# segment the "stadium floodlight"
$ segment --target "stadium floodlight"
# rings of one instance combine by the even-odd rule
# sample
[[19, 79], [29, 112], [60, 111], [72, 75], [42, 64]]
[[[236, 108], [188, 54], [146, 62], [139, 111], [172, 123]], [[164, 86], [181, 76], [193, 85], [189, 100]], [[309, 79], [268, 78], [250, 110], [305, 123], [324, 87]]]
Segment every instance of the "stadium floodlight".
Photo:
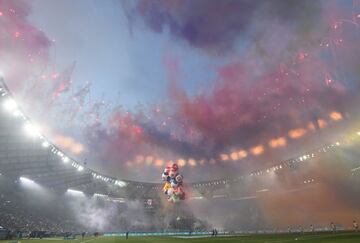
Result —
[[126, 202], [125, 198], [109, 198], [110, 201], [118, 203], [125, 203]]
[[79, 172], [83, 171], [84, 169], [84, 167], [80, 165], [79, 165], [77, 169]]
[[98, 193], [96, 193], [92, 196], [97, 197], [109, 197], [106, 195]]
[[42, 147], [47, 148], [50, 146], [50, 143], [46, 141], [43, 141], [42, 146]]
[[19, 179], [22, 185], [23, 185], [29, 188], [34, 189], [41, 189], [42, 187], [34, 181], [26, 177], [21, 176]]
[[25, 122], [24, 128], [24, 132], [25, 130], [26, 134], [32, 137], [36, 137], [40, 135], [40, 131], [38, 127], [34, 125], [29, 122], [27, 122], [26, 124]]
[[18, 117], [23, 116], [22, 112], [18, 109], [16, 109], [13, 111], [13, 115], [16, 117]]
[[16, 108], [17, 110], [17, 104], [12, 98], [8, 98], [3, 104], [3, 105], [5, 109], [5, 110], [13, 112], [11, 111], [14, 111]]
[[67, 189], [67, 193], [74, 195], [83, 195], [85, 194], [81, 191], [72, 189]]
[[62, 160], [64, 163], [68, 163], [69, 162], [69, 158], [65, 156], [62, 158]]
[[116, 180], [115, 183], [115, 185], [118, 185], [120, 187], [125, 187], [126, 186], [126, 182], [118, 180]]
[[28, 178], [24, 177], [21, 177], [19, 178], [21, 182], [28, 183], [36, 183], [34, 181]]

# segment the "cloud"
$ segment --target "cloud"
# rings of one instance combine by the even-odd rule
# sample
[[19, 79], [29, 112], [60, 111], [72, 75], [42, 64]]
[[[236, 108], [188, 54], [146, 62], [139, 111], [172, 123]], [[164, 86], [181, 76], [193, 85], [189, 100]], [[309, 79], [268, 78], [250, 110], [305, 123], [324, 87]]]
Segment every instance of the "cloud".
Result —
[[315, 17], [319, 10], [319, 2], [309, 1], [274, 1], [270, 2], [260, 1], [228, 0], [222, 1], [210, 0], [189, 1], [191, 0], [181, 1], [177, 0], [165, 1], [155, 1], [141, 0], [134, 4], [126, 3], [124, 8], [127, 16], [131, 16], [130, 23], [134, 24], [134, 16], [139, 15], [150, 29], [155, 32], [163, 32], [168, 30], [175, 39], [183, 40], [192, 47], [199, 48], [213, 54], [227, 54], [235, 49], [237, 42], [244, 37], [254, 37], [260, 34], [264, 27], [264, 25], [253, 32], [253, 22], [264, 22], [277, 20], [280, 23], [285, 22], [292, 25], [299, 30], [306, 31], [314, 26], [315, 22]]

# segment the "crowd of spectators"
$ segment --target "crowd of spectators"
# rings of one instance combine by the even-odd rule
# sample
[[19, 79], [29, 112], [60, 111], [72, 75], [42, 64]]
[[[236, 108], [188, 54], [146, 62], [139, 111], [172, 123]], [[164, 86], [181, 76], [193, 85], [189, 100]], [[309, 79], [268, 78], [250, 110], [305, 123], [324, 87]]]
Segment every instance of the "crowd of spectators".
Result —
[[52, 199], [47, 201], [42, 200], [39, 195], [32, 191], [21, 187], [20, 185], [0, 177], [0, 229], [3, 238], [4, 231], [6, 231], [7, 238], [32, 237], [36, 237], [60, 235], [64, 236], [70, 232], [80, 232], [85, 229], [76, 223], [75, 217], [68, 212], [64, 206], [62, 201], [57, 202], [59, 198]]
[[33, 211], [17, 201], [10, 198], [6, 198], [2, 193], [0, 196], [0, 226], [7, 229], [14, 231], [28, 232], [35, 231], [40, 231], [57, 232], [57, 233], [77, 230], [78, 226], [74, 224], [71, 220], [65, 220], [60, 217], [59, 220], [53, 220], [46, 215], [42, 215], [39, 211]]

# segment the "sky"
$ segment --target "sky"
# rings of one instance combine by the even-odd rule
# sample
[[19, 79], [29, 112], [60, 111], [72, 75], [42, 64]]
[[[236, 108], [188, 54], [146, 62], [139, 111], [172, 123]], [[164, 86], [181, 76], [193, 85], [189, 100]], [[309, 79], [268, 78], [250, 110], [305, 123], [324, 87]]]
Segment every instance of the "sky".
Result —
[[354, 116], [359, 88], [359, 40], [360, 4], [357, 0], [333, 1], [283, 1], [201, 0], [195, 1], [103, 0], [56, 1], [34, 0], [0, 0], [0, 68], [7, 83], [24, 110], [41, 128], [44, 134], [75, 158], [86, 163], [90, 167], [120, 178], [159, 181], [161, 170], [169, 163], [177, 162], [191, 181], [195, 181], [244, 173], [263, 167], [275, 160], [284, 159], [297, 149], [322, 142], [321, 138], [309, 140], [325, 130]]
[[[159, 103], [166, 97], [166, 71], [162, 67], [166, 55], [179, 55], [184, 59], [189, 60], [183, 68], [185, 73], [195, 73], [193, 82], [184, 84], [189, 92], [196, 92], [201, 85], [201, 80], [209, 79], [214, 76], [214, 69], [212, 73], [202, 72], [194, 72], [194, 66], [202, 67], [206, 70], [217, 60], [210, 60], [200, 52], [188, 52], [184, 46], [174, 46], [169, 35], [165, 33], [159, 34], [153, 32], [142, 25], [135, 29], [130, 24], [123, 10], [121, 1], [107, 1], [103, 2], [97, 1], [58, 1], [51, 3], [41, 0], [32, 2], [33, 13], [29, 18], [35, 26], [43, 30], [51, 40], [55, 40], [56, 44], [52, 53], [56, 69], [64, 69], [76, 61], [76, 67], [73, 78], [82, 82], [91, 81], [93, 85], [91, 90], [94, 96], [101, 98], [104, 93], [110, 101], [115, 99], [129, 110], [133, 110], [138, 104]], [[155, 85], [154, 92], [147, 92]]]

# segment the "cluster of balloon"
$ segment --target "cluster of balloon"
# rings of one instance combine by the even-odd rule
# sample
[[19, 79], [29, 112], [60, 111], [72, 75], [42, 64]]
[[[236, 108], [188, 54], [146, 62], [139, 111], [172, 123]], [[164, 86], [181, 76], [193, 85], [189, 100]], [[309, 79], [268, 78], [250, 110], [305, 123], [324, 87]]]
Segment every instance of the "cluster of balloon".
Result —
[[178, 171], [179, 169], [177, 164], [172, 164], [172, 165], [165, 168], [163, 173], [162, 174], [162, 179], [165, 183], [163, 188], [164, 194], [168, 196], [168, 201], [171, 202], [175, 203], [185, 199], [185, 193], [183, 190], [183, 177]]

